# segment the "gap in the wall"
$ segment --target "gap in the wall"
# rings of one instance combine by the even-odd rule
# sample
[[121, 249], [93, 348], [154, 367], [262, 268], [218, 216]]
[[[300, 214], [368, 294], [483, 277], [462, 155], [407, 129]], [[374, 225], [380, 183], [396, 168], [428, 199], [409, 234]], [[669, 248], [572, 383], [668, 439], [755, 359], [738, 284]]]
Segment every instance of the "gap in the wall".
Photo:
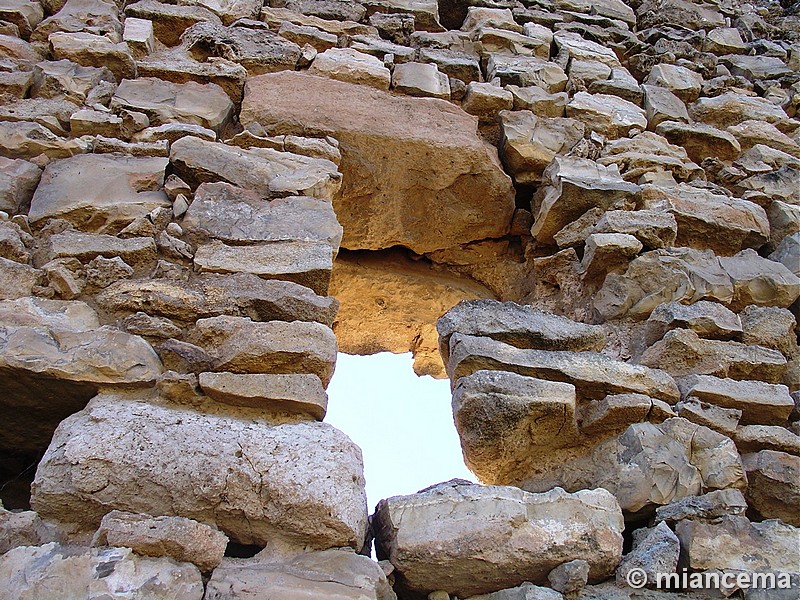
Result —
[[393, 354], [384, 352], [368, 356], [338, 354], [335, 375], [328, 388], [328, 411], [325, 421], [346, 433], [362, 450], [364, 458], [367, 496], [370, 514], [381, 499], [397, 495], [410, 494], [436, 483], [455, 478], [476, 480], [464, 465], [459, 441], [452, 418], [449, 380], [418, 376], [412, 371], [412, 354]]

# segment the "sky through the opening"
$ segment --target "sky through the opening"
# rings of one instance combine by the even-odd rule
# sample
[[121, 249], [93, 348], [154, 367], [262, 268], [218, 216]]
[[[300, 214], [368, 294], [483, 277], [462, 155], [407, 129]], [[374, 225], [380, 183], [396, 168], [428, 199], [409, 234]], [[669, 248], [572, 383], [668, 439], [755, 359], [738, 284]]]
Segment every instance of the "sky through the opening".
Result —
[[346, 433], [362, 450], [364, 458], [367, 496], [370, 513], [380, 499], [395, 495], [410, 494], [438, 482], [458, 477], [476, 481], [463, 462], [459, 441], [452, 419], [449, 381], [417, 376], [413, 371], [411, 354], [382, 353], [369, 356], [356, 356], [339, 353], [334, 376], [328, 388], [328, 411], [325, 421]]

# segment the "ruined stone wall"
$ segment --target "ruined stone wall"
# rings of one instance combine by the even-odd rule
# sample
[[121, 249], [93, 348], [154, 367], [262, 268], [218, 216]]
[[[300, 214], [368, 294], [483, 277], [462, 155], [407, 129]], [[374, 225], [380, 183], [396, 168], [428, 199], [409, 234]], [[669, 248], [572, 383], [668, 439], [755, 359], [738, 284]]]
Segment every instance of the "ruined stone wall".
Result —
[[[730, 597], [796, 599], [800, 593], [800, 359], [796, 327], [800, 292], [800, 27], [797, 4], [727, 0], [438, 0], [228, 0], [210, 1], [0, 0], [0, 499], [0, 599], [181, 599], [517, 600], [717, 598], [718, 591], [634, 590], [630, 583], [656, 587], [657, 574], [781, 574], [792, 590], [724, 590]], [[482, 483], [453, 480], [367, 507], [361, 449], [324, 419], [337, 353], [414, 352], [416, 373], [451, 379], [453, 415], [465, 462]]]

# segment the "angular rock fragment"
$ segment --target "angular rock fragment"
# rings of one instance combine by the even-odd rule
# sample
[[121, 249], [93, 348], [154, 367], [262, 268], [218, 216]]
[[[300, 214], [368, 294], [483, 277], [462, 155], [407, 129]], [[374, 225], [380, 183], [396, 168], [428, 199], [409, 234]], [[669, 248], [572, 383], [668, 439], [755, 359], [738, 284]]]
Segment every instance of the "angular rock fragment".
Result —
[[546, 61], [538, 57], [532, 56], [517, 56], [504, 53], [493, 53], [489, 57], [486, 69], [488, 79], [499, 78], [502, 86], [513, 85], [522, 87], [535, 86], [539, 87], [551, 94], [562, 92], [565, 90], [568, 79], [563, 69], [555, 63]]
[[735, 436], [738, 425], [742, 415], [742, 411], [735, 408], [724, 408], [717, 405], [701, 401], [694, 396], [691, 396], [675, 405], [675, 411], [682, 417], [696, 424], [707, 427], [717, 432], [732, 438]]
[[657, 86], [643, 85], [644, 97], [644, 107], [648, 123], [648, 129], [654, 131], [661, 122], [667, 121], [682, 122], [687, 123], [689, 120], [688, 112], [684, 103], [673, 93], [669, 90], [665, 88]]
[[592, 233], [615, 233], [628, 234], [636, 237], [647, 249], [667, 248], [674, 245], [677, 233], [677, 223], [673, 215], [654, 210], [638, 210], [634, 211], [616, 210], [605, 211], [592, 229]]
[[[508, 231], [514, 206], [511, 180], [502, 170], [495, 154], [476, 136], [476, 121], [448, 103], [433, 99], [425, 101], [387, 94], [378, 90], [298, 73], [283, 72], [249, 79], [240, 119], [243, 125], [258, 122], [273, 134], [329, 135], [339, 140], [342, 157], [340, 168], [344, 178], [342, 189], [333, 202], [337, 216], [344, 229], [343, 247], [351, 249], [374, 249], [403, 245], [417, 252], [427, 252], [474, 240], [505, 235]], [[376, 122], [373, 114], [387, 115], [386, 119]], [[320, 110], [333, 104], [339, 107], [336, 111]], [[419, 127], [420, 123], [436, 123], [436, 127]]]
[[481, 299], [460, 302], [437, 321], [437, 328], [440, 338], [439, 345], [442, 356], [446, 363], [449, 357], [450, 338], [455, 332], [475, 336], [485, 336], [519, 348], [529, 348], [542, 350], [601, 351], [606, 343], [605, 333], [601, 327], [576, 322], [564, 317], [512, 302], [500, 302], [495, 300]]
[[164, 181], [167, 160], [163, 158], [140, 158], [112, 155], [81, 155], [50, 163], [45, 169], [42, 179], [32, 199], [29, 217], [33, 223], [48, 218], [63, 218], [68, 220], [80, 230], [99, 233], [116, 233], [136, 219], [161, 206], [168, 206], [168, 200], [161, 188]]
[[616, 581], [624, 585], [627, 581], [627, 577], [632, 569], [638, 569], [645, 572], [646, 577], [646, 584], [654, 588], [658, 582], [657, 577], [659, 573], [674, 573], [677, 569], [680, 551], [680, 543], [677, 537], [663, 520], [655, 527], [640, 535], [638, 542], [629, 553], [624, 556], [622, 561], [616, 572]]
[[382, 61], [370, 55], [347, 48], [332, 48], [317, 55], [309, 70], [310, 75], [324, 76], [339, 81], [373, 87], [382, 90], [388, 90], [391, 82], [391, 77], [389, 69], [385, 67]]
[[199, 5], [186, 5], [162, 3], [156, 0], [141, 0], [129, 4], [125, 8], [125, 14], [130, 17], [150, 20], [153, 24], [153, 29], [155, 37], [166, 46], [178, 46], [182, 33], [194, 24], [200, 22], [209, 22], [213, 24], [222, 25], [219, 17], [206, 7]]
[[800, 437], [781, 426], [759, 425], [746, 425], [738, 428], [733, 438], [741, 453], [752, 453], [764, 450], [771, 450], [800, 456]]
[[645, 111], [633, 103], [616, 96], [604, 94], [591, 94], [579, 91], [567, 105], [566, 110], [567, 116], [578, 120], [584, 123], [588, 129], [609, 137], [614, 138], [629, 136], [647, 129], [648, 123]]
[[447, 75], [439, 71], [436, 65], [413, 62], [396, 65], [392, 75], [392, 88], [398, 91], [412, 96], [442, 98], [446, 100], [450, 100], [450, 85]]
[[42, 125], [28, 121], [10, 122], [0, 122], [0, 149], [6, 158], [31, 159], [43, 154], [51, 159], [65, 158], [91, 151], [91, 145], [84, 139], [68, 139], [60, 137]]
[[507, 344], [489, 339], [454, 333], [450, 339], [450, 356], [447, 366], [449, 376], [454, 382], [481, 369], [504, 370], [527, 376], [572, 383], [582, 398], [601, 399], [609, 393], [641, 393], [673, 403], [679, 398], [677, 387], [671, 377], [662, 371], [612, 360], [601, 354], [590, 352], [547, 351], [516, 348]]
[[52, 55], [54, 60], [68, 59], [80, 65], [94, 67], [107, 67], [118, 80], [136, 77], [136, 63], [127, 45], [123, 42], [115, 43], [111, 41], [105, 36], [82, 32], [72, 33], [54, 32], [48, 38]]
[[616, 202], [627, 198], [639, 191], [639, 187], [622, 179], [616, 166], [605, 167], [587, 159], [556, 156], [553, 161], [545, 170], [542, 177], [545, 185], [541, 187], [534, 198], [536, 217], [531, 232], [537, 240], [543, 243], [554, 243], [554, 235], [571, 221], [579, 217], [591, 208], [597, 207], [607, 209]]
[[704, 338], [727, 340], [739, 337], [742, 333], [742, 324], [739, 316], [720, 304], [702, 300], [689, 305], [685, 305], [677, 302], [671, 302], [659, 305], [651, 314], [646, 323], [643, 342], [647, 347], [662, 339], [669, 330], [681, 328], [693, 330], [700, 336]]
[[788, 524], [800, 527], [800, 518], [798, 510], [800, 506], [800, 457], [770, 450], [763, 450], [759, 452], [743, 455], [742, 460], [748, 479], [749, 484], [745, 494], [748, 502], [764, 519], [779, 519]]
[[81, 233], [73, 230], [69, 230], [62, 233], [56, 234], [49, 238], [50, 259], [75, 257], [83, 262], [88, 262], [99, 256], [107, 258], [118, 257], [130, 265], [134, 265], [156, 261], [156, 246], [153, 238], [132, 238], [122, 239], [111, 235]]
[[742, 516], [747, 509], [747, 504], [741, 490], [729, 488], [720, 490], [715, 490], [699, 496], [688, 496], [656, 509], [655, 521], [673, 523], [689, 519], [692, 520], [711, 521], [727, 515]]
[[760, 381], [738, 381], [734, 379], [724, 379], [708, 375], [693, 375], [677, 381], [683, 398], [692, 397], [725, 408], [734, 408], [742, 411], [742, 424], [773, 424], [777, 425], [785, 423], [794, 407], [794, 403], [786, 386]]
[[741, 153], [741, 146], [735, 137], [727, 131], [701, 123], [684, 123], [670, 120], [661, 122], [655, 127], [655, 131], [666, 138], [672, 143], [684, 147], [689, 157], [694, 161], [699, 162], [708, 157], [716, 157], [721, 160], [732, 161], [739, 157]]
[[643, 244], [633, 235], [617, 233], [591, 233], [585, 240], [584, 255], [581, 264], [582, 274], [585, 280], [601, 279], [610, 271], [623, 270], [629, 262], [633, 258], [642, 250]]
[[788, 307], [800, 296], [800, 279], [782, 264], [762, 257], [753, 249], [746, 249], [733, 256], [720, 258], [720, 265], [730, 277], [734, 285], [734, 296], [730, 305], [733, 310], [741, 310], [750, 305]]
[[703, 78], [700, 74], [683, 66], [670, 64], [661, 63], [654, 66], [651, 70], [645, 82], [647, 84], [662, 87], [668, 90], [678, 97], [682, 102], [689, 103], [694, 102], [700, 94]]
[[330, 328], [318, 323], [297, 321], [289, 323], [280, 321], [254, 322], [247, 318], [226, 316], [220, 316], [198, 320], [194, 329], [188, 336], [187, 341], [203, 348], [214, 360], [214, 370], [238, 373], [309, 373], [319, 376], [326, 388], [333, 373], [336, 357], [336, 339]]
[[23, 160], [0, 157], [0, 210], [13, 215], [19, 212], [26, 212], [34, 192], [40, 180], [42, 172], [35, 164]]
[[750, 120], [759, 120], [774, 124], [780, 131], [790, 127], [788, 117], [783, 109], [764, 98], [748, 96], [733, 92], [729, 92], [718, 96], [701, 98], [692, 104], [690, 108], [690, 116], [697, 121], [715, 126], [723, 129]]
[[79, 546], [63, 546], [53, 542], [40, 546], [27, 546], [16, 548], [0, 557], [0, 575], [11, 598], [49, 598], [86, 597], [90, 594], [112, 597], [120, 594], [156, 600], [202, 600], [204, 588], [200, 571], [193, 564], [176, 562], [166, 558], [139, 557], [130, 548], [83, 548]]
[[168, 516], [153, 517], [149, 515], [114, 510], [104, 516], [93, 540], [94, 546], [112, 546], [130, 548], [139, 555], [157, 557], [170, 557], [179, 562], [193, 563], [203, 572], [212, 571], [222, 560], [228, 541], [227, 536], [215, 528], [205, 524], [182, 517]]
[[216, 525], [235, 542], [265, 546], [274, 542], [319, 549], [343, 546], [362, 548], [367, 520], [361, 452], [343, 433], [326, 424], [308, 422], [271, 426], [256, 420], [214, 415], [112, 395], [98, 395], [85, 409], [63, 421], [38, 469], [31, 502], [42, 516], [88, 528], [98, 527], [103, 516], [114, 509], [158, 515], [181, 516]]
[[600, 434], [627, 427], [631, 424], [647, 420], [653, 408], [654, 399], [642, 394], [618, 394], [606, 396], [603, 400], [596, 400], [582, 407], [579, 416], [580, 432], [587, 435]]
[[380, 501], [374, 518], [378, 557], [390, 559], [401, 586], [422, 593], [439, 590], [466, 597], [520, 584], [525, 581], [544, 583], [549, 572], [561, 563], [576, 559], [586, 560], [590, 564], [589, 580], [596, 581], [608, 576], [616, 566], [621, 556], [623, 520], [613, 496], [602, 490], [583, 490], [570, 495], [559, 488], [540, 494], [531, 494], [515, 488], [459, 484], [448, 482], [409, 496], [398, 496]]

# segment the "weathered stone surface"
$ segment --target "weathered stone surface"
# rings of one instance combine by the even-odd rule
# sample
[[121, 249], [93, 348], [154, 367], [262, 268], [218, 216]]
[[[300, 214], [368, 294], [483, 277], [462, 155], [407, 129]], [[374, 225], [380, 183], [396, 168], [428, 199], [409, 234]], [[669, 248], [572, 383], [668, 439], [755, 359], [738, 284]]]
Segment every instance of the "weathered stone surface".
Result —
[[514, 85], [508, 85], [504, 88], [512, 93], [515, 110], [530, 110], [535, 115], [541, 117], [564, 117], [566, 105], [569, 100], [568, 94], [564, 93], [551, 94], [540, 87], [536, 86], [521, 87]]
[[738, 428], [733, 438], [741, 453], [752, 453], [764, 450], [778, 451], [800, 456], [800, 437], [782, 426], [760, 425], [746, 425]]
[[440, 336], [439, 349], [446, 363], [449, 358], [450, 337], [456, 332], [473, 336], [482, 336], [491, 338], [519, 348], [527, 348], [544, 350], [587, 351], [601, 351], [606, 343], [605, 332], [600, 327], [576, 322], [564, 317], [512, 302], [501, 302], [494, 300], [483, 299], [463, 301], [451, 309], [437, 321], [437, 330]]
[[[285, 72], [254, 77], [249, 80], [240, 118], [243, 125], [259, 121], [270, 133], [330, 135], [339, 140], [344, 178], [342, 190], [334, 200], [334, 207], [345, 232], [342, 246], [352, 249], [373, 249], [404, 245], [417, 252], [426, 252], [477, 239], [502, 236], [508, 231], [514, 204], [510, 178], [501, 171], [495, 154], [477, 137], [475, 121], [448, 103], [436, 99], [422, 100], [393, 96], [369, 88], [296, 73]], [[333, 102], [340, 108], [336, 111], [319, 111]], [[372, 114], [384, 114], [388, 117], [377, 123]], [[421, 123], [437, 123], [436, 127], [417, 127]], [[428, 227], [435, 222], [442, 227]]]
[[635, 236], [647, 249], [666, 248], [674, 245], [677, 233], [677, 223], [673, 215], [654, 210], [639, 210], [633, 211], [615, 210], [605, 212], [593, 228], [591, 233], [620, 233]]
[[84, 32], [107, 37], [114, 42], [121, 42], [122, 27], [116, 6], [99, 0], [67, 0], [55, 14], [40, 22], [30, 40], [40, 42], [47, 41], [49, 35], [56, 32], [65, 32], [69, 33]]
[[797, 337], [795, 332], [796, 324], [795, 318], [790, 310], [776, 307], [762, 307], [749, 305], [741, 314], [743, 332], [742, 339], [743, 343], [760, 345], [780, 351], [784, 356], [792, 357], [800, 353], [797, 343]]
[[678, 380], [683, 398], [692, 397], [726, 408], [738, 409], [742, 411], [742, 424], [784, 424], [795, 406], [786, 386], [756, 381], [739, 381], [732, 379], [724, 379], [708, 375], [694, 375]]
[[0, 157], [0, 209], [12, 215], [21, 212], [26, 212], [34, 192], [40, 180], [42, 171], [34, 164], [23, 160]]
[[335, 337], [331, 329], [319, 323], [295, 321], [290, 323], [279, 321], [255, 322], [243, 317], [221, 316], [198, 320], [195, 327], [186, 340], [203, 348], [214, 360], [214, 370], [238, 373], [309, 373], [319, 376], [326, 388], [333, 373], [337, 349]]
[[657, 86], [665, 88], [669, 90], [684, 102], [688, 103], [696, 100], [700, 94], [703, 78], [700, 74], [683, 66], [670, 64], [661, 63], [654, 66], [651, 70], [645, 83], [653, 86]]
[[[537, 586], [529, 583], [523, 583], [522, 585], [490, 593], [470, 597], [469, 600], [563, 600], [564, 596], [558, 592], [549, 588]], [[434, 600], [438, 599], [429, 594], [429, 599]]]
[[127, 44], [122, 42], [116, 43], [104, 36], [82, 32], [72, 33], [54, 32], [48, 38], [53, 59], [58, 60], [67, 59], [84, 66], [101, 67], [107, 67], [118, 80], [136, 77], [136, 64]]
[[122, 239], [111, 235], [82, 233], [73, 230], [69, 230], [49, 237], [49, 253], [50, 259], [75, 257], [83, 262], [88, 262], [99, 256], [107, 258], [119, 257], [129, 265], [134, 265], [156, 261], [156, 244], [152, 238], [132, 238]]
[[111, 102], [111, 107], [115, 109], [124, 109], [141, 112], [147, 115], [151, 125], [161, 125], [172, 122], [194, 124], [211, 129], [218, 133], [232, 117], [233, 104], [222, 88], [213, 83], [202, 85], [191, 81], [181, 84], [176, 84], [151, 77], [144, 77], [134, 80], [124, 79], [117, 88]]
[[779, 262], [800, 278], [800, 232], [785, 236], [781, 242], [773, 253], [769, 255], [769, 259]]
[[556, 155], [565, 154], [584, 137], [585, 128], [582, 123], [573, 119], [559, 118], [539, 118], [529, 111], [504, 111], [500, 113], [502, 133], [501, 157], [517, 183], [528, 184], [536, 183], [541, 179], [542, 173]]
[[592, 208], [597, 207], [604, 209], [608, 208], [616, 202], [629, 197], [639, 191], [639, 187], [623, 180], [616, 166], [605, 167], [587, 159], [557, 156], [545, 170], [542, 176], [544, 183], [535, 196], [533, 201], [536, 217], [531, 232], [538, 241], [545, 243], [554, 243], [554, 235], [566, 225]]
[[774, 124], [781, 130], [788, 126], [788, 117], [783, 109], [763, 98], [729, 92], [715, 97], [704, 97], [699, 99], [690, 106], [690, 115], [692, 119], [724, 129], [727, 127], [751, 120], [759, 120]]
[[693, 396], [690, 396], [675, 405], [675, 409], [678, 415], [696, 424], [705, 426], [733, 439], [743, 412], [739, 409], [722, 407], [704, 402]]
[[700, 338], [695, 331], [684, 329], [675, 329], [666, 333], [664, 338], [646, 350], [639, 359], [639, 363], [655, 368], [662, 368], [676, 378], [694, 375], [710, 375], [740, 380], [761, 379], [777, 384], [786, 368], [786, 360], [779, 352], [758, 346], [750, 346], [732, 341], [706, 340]]
[[748, 479], [746, 494], [747, 502], [765, 519], [779, 519], [796, 527], [800, 527], [800, 484], [800, 457], [770, 450], [763, 450], [756, 453], [742, 455], [742, 460]]
[[689, 305], [673, 302], [662, 304], [655, 308], [646, 322], [643, 342], [647, 347], [662, 339], [669, 330], [681, 328], [693, 330], [701, 337], [706, 338], [727, 340], [738, 337], [742, 334], [742, 324], [739, 316], [720, 304], [702, 300]]
[[787, 66], [785, 62], [779, 58], [772, 56], [757, 55], [753, 56], [742, 54], [723, 55], [720, 59], [720, 62], [727, 67], [732, 75], [743, 77], [752, 81], [772, 79], [776, 79], [788, 75], [792, 72]]
[[648, 123], [645, 111], [633, 103], [616, 96], [605, 94], [591, 94], [584, 92], [577, 92], [566, 106], [566, 113], [568, 117], [574, 118], [584, 123], [588, 129], [612, 138], [629, 136], [647, 129]]
[[450, 337], [450, 358], [447, 366], [450, 377], [454, 382], [481, 369], [504, 370], [527, 376], [572, 383], [582, 398], [601, 399], [609, 393], [640, 393], [672, 403], [678, 400], [678, 389], [671, 377], [664, 372], [637, 365], [614, 361], [601, 354], [589, 352], [548, 351], [516, 348], [507, 344], [490, 339], [455, 333]]
[[331, 48], [317, 55], [309, 70], [309, 74], [326, 77], [343, 82], [368, 86], [383, 90], [388, 90], [391, 82], [391, 75], [389, 69], [385, 67], [382, 61], [370, 55], [348, 48]]
[[748, 150], [759, 144], [764, 145], [800, 158], [800, 145], [790, 137], [781, 132], [778, 128], [771, 124], [763, 121], [753, 120], [749, 120], [730, 127], [726, 130], [735, 137], [744, 151]]
[[0, 557], [0, 577], [5, 582], [3, 595], [8, 598], [27, 600], [51, 598], [76, 598], [124, 596], [157, 600], [202, 600], [204, 589], [200, 571], [193, 565], [162, 558], [139, 557], [129, 548], [86, 548], [49, 543], [42, 546], [17, 547]]
[[293, 70], [296, 66], [301, 54], [300, 46], [266, 29], [253, 29], [244, 26], [223, 27], [211, 22], [205, 21], [197, 23], [186, 30], [182, 36], [182, 44], [197, 61], [204, 62], [213, 57], [218, 57], [243, 65], [250, 76], [284, 70]]
[[41, 21], [44, 16], [42, 6], [37, 2], [26, 0], [5, 0], [0, 6], [0, 18], [7, 22], [12, 23], [18, 27], [20, 37], [24, 39], [29, 39], [31, 34], [34, 29]]
[[627, 582], [626, 578], [632, 569], [638, 569], [643, 570], [646, 576], [646, 584], [653, 588], [657, 585], [657, 573], [674, 573], [677, 568], [680, 551], [680, 543], [677, 537], [663, 520], [655, 527], [640, 535], [639, 539], [630, 552], [624, 556], [622, 561], [616, 572], [616, 581], [623, 585]]
[[468, 83], [466, 93], [462, 101], [462, 109], [468, 113], [479, 117], [482, 121], [487, 123], [495, 121], [499, 112], [503, 110], [507, 110], [513, 107], [513, 97], [510, 92], [498, 86], [487, 83], [482, 83], [475, 81]]
[[732, 440], [709, 429], [676, 417], [659, 424], [647, 423], [635, 423], [619, 435], [612, 436], [578, 454], [555, 454], [535, 471], [518, 477], [514, 484], [531, 491], [545, 490], [557, 485], [569, 490], [601, 487], [613, 493], [626, 513], [649, 514], [656, 506], [666, 504], [683, 497], [699, 494], [706, 490], [745, 487], [746, 481], [740, 457]]
[[88, 142], [83, 139], [71, 139], [61, 138], [42, 125], [28, 121], [14, 122], [0, 122], [0, 149], [5, 157], [10, 158], [31, 159], [43, 154], [49, 158], [56, 159], [69, 157], [79, 154], [89, 152], [91, 148]]
[[684, 103], [672, 92], [664, 87], [648, 85], [643, 85], [642, 87], [644, 94], [644, 107], [648, 123], [648, 129], [652, 131], [662, 122], [667, 121], [683, 122], [687, 123], [689, 120], [688, 112]]
[[[706, 521], [711, 521], [727, 515], [743, 515], [748, 507], [745, 498], [739, 489], [730, 489], [715, 490], [699, 496], [688, 496], [656, 509], [655, 521], [673, 523], [688, 519]], [[743, 463], [746, 469], [746, 462], [743, 457]]]
[[700, 162], [707, 157], [716, 157], [722, 160], [730, 161], [736, 159], [741, 154], [741, 146], [734, 136], [728, 132], [721, 129], [700, 123], [683, 123], [676, 121], [663, 121], [656, 126], [655, 131], [666, 138], [672, 143], [684, 147], [688, 155], [693, 161]]
[[647, 420], [651, 413], [655, 400], [642, 394], [617, 394], [607, 396], [601, 400], [596, 400], [586, 405], [582, 406], [579, 415], [579, 424], [581, 433], [589, 435], [601, 434], [612, 431], [626, 428], [633, 423]]
[[224, 183], [204, 183], [199, 186], [181, 224], [187, 235], [201, 238], [208, 237], [235, 244], [258, 242], [269, 242], [299, 240], [327, 243], [334, 254], [338, 248], [343, 233], [330, 203], [320, 199], [301, 196], [293, 196], [271, 200], [264, 198], [258, 190], [243, 189]]
[[52, 162], [46, 167], [39, 185], [32, 199], [29, 217], [34, 222], [48, 218], [63, 218], [68, 220], [80, 230], [101, 233], [117, 233], [137, 217], [142, 216], [161, 206], [168, 206], [168, 199], [162, 190], [167, 162], [165, 158], [140, 158], [112, 155], [80, 155], [66, 159]]
[[324, 419], [327, 406], [327, 396], [318, 376], [307, 374], [260, 374], [210, 373], [199, 373], [199, 384], [204, 393], [215, 400], [234, 406], [245, 406], [294, 414], [298, 413], [309, 415], [320, 421]]
[[177, 174], [190, 184], [225, 182], [247, 189], [255, 190], [264, 196], [275, 197], [290, 195], [301, 195], [324, 199], [332, 198], [341, 185], [342, 179], [336, 164], [324, 159], [311, 158], [288, 152], [281, 152], [268, 148], [251, 148], [246, 150], [220, 143], [211, 142], [187, 135], [171, 145], [170, 161]]
[[37, 546], [46, 544], [56, 540], [56, 531], [52, 524], [44, 521], [33, 511], [12, 512], [0, 508], [0, 556], [14, 548], [21, 546]]
[[549, 572], [561, 563], [576, 559], [586, 560], [590, 566], [589, 579], [595, 581], [608, 577], [620, 560], [622, 546], [622, 516], [612, 496], [603, 490], [583, 490], [570, 495], [559, 488], [543, 494], [530, 494], [516, 488], [445, 483], [411, 496], [398, 496], [380, 501], [374, 517], [378, 557], [389, 559], [402, 586], [425, 594], [436, 589], [465, 597], [516, 585], [526, 581], [544, 583]]
[[566, 595], [576, 595], [587, 583], [590, 566], [587, 561], [581, 559], [577, 559], [563, 563], [551, 571], [548, 575], [548, 580], [552, 588]]
[[133, 17], [125, 18], [123, 37], [123, 41], [128, 44], [133, 54], [137, 59], [146, 56], [154, 51], [155, 45], [154, 29], [152, 21]]
[[207, 8], [200, 5], [167, 4], [154, 0], [141, 0], [125, 6], [125, 14], [130, 17], [150, 20], [153, 24], [154, 35], [161, 42], [167, 46], [176, 46], [180, 42], [180, 38], [184, 31], [197, 22], [210, 22], [216, 24], [221, 24], [219, 17]]
[[746, 249], [733, 256], [720, 258], [720, 264], [734, 283], [734, 296], [730, 306], [734, 310], [740, 310], [749, 305], [789, 307], [800, 295], [800, 279], [781, 263], [762, 258], [754, 249]]
[[225, 315], [248, 317], [258, 321], [282, 320], [291, 321], [315, 321], [331, 326], [339, 306], [335, 298], [318, 296], [309, 288], [287, 281], [265, 280], [251, 274], [242, 273], [225, 275], [213, 274], [203, 274], [187, 282], [165, 279], [129, 281], [119, 281], [110, 285], [96, 296], [97, 303], [103, 310], [117, 314], [127, 314], [144, 311], [150, 314], [192, 323], [199, 318]]
[[285, 562], [266, 562], [258, 557], [249, 560], [225, 559], [214, 572], [206, 590], [206, 600], [222, 600], [233, 597], [242, 600], [261, 600], [272, 596], [286, 599], [315, 598], [333, 598], [344, 600], [397, 600], [380, 566], [369, 558], [346, 550], [336, 549], [302, 554]]
[[194, 263], [200, 272], [223, 273], [251, 273], [263, 278], [291, 281], [310, 288], [317, 294], [327, 295], [331, 277], [332, 263], [331, 247], [324, 242], [284, 240], [271, 242], [266, 244], [243, 246], [230, 246], [217, 241], [202, 245], [197, 250], [194, 257]]
[[537, 454], [573, 443], [577, 435], [575, 419], [575, 387], [569, 384], [526, 377], [509, 372], [480, 370], [457, 381], [453, 393], [453, 418], [459, 435], [464, 460], [468, 467], [485, 482], [507, 481], [528, 464], [537, 460]]
[[617, 233], [592, 233], [585, 239], [584, 254], [581, 264], [581, 270], [584, 280], [598, 279], [602, 280], [609, 271], [616, 271], [623, 270], [632, 258], [636, 256], [643, 248], [642, 243], [633, 235]]
[[39, 283], [41, 272], [27, 265], [5, 258], [0, 257], [0, 300], [14, 300], [32, 295], [33, 287]]
[[361, 451], [343, 434], [327, 424], [306, 422], [273, 426], [254, 420], [208, 414], [111, 395], [99, 395], [82, 411], [63, 421], [38, 469], [31, 501], [40, 515], [89, 528], [96, 527], [104, 515], [114, 509], [157, 515], [181, 516], [216, 525], [234, 541], [262, 546], [278, 542], [318, 549], [342, 546], [362, 547], [366, 525], [366, 509]]
[[770, 520], [759, 523], [752, 523], [742, 516], [727, 516], [714, 523], [707, 523], [687, 519], [676, 524], [676, 534], [681, 542], [682, 553], [685, 554], [687, 566], [694, 570], [703, 570], [714, 569], [753, 572], [777, 571], [784, 572], [800, 572], [800, 559], [796, 552], [797, 537], [798, 532], [796, 528], [776, 520]]
[[442, 98], [446, 100], [450, 100], [450, 85], [447, 75], [439, 71], [435, 64], [425, 63], [410, 62], [396, 65], [392, 73], [392, 80], [391, 84], [393, 89], [411, 96]]
[[153, 517], [149, 515], [114, 510], [105, 515], [93, 539], [93, 546], [113, 546], [129, 548], [139, 555], [157, 557], [170, 557], [179, 562], [193, 563], [203, 572], [210, 572], [221, 563], [228, 541], [227, 536], [213, 527], [184, 517], [168, 516]]

